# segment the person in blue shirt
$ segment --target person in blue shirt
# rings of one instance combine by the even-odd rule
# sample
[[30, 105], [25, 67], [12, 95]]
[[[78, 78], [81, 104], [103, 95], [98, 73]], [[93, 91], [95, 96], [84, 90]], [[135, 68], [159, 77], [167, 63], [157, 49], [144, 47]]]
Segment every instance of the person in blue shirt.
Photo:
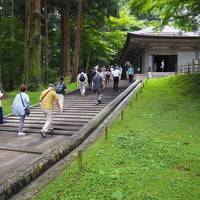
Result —
[[129, 83], [132, 83], [133, 82], [134, 70], [132, 66], [130, 65], [129, 64], [127, 71], [128, 71]]
[[26, 93], [27, 89], [27, 86], [23, 84], [20, 87], [20, 93], [18, 93], [15, 97], [12, 105], [13, 111], [14, 114], [18, 114], [20, 118], [20, 120], [18, 136], [22, 136], [27, 135], [23, 132], [25, 117], [25, 108], [29, 107], [30, 106], [30, 102], [29, 97]]

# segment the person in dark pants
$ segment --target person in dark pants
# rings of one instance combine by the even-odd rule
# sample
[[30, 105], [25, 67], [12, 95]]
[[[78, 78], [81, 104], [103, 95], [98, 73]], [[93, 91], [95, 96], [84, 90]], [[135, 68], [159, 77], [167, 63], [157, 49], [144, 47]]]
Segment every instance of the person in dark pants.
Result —
[[118, 87], [121, 74], [121, 73], [118, 67], [116, 67], [113, 71], [112, 73], [114, 82], [113, 89], [114, 91], [118, 91]]
[[3, 92], [2, 94], [0, 90], [0, 124], [3, 124], [4, 123], [3, 114], [2, 104], [1, 100], [3, 97]]
[[62, 113], [63, 111], [63, 109], [64, 99], [66, 87], [64, 81], [64, 77], [60, 77], [60, 81], [56, 86], [56, 92], [59, 99], [60, 106], [61, 110]]
[[134, 70], [132, 66], [130, 65], [129, 65], [127, 70], [129, 78], [129, 83], [132, 83], [133, 82]]
[[93, 87], [93, 91], [96, 92], [97, 96], [97, 100], [96, 105], [98, 105], [102, 103], [103, 91], [103, 79], [101, 75], [100, 76], [101, 70], [102, 69], [98, 69], [96, 72], [96, 73], [92, 80]]
[[95, 73], [94, 69], [91, 69], [87, 74], [88, 78], [88, 82], [89, 88], [92, 88], [92, 80], [95, 74]]

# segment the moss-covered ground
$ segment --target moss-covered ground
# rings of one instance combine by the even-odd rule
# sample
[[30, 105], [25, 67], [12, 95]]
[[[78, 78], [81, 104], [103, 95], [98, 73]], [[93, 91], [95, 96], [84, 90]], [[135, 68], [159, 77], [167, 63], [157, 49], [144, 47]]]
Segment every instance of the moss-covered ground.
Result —
[[193, 76], [182, 76], [148, 80], [145, 86], [143, 93], [140, 93], [137, 102], [134, 99], [133, 108], [127, 107], [125, 110], [124, 120], [117, 119], [109, 130], [109, 139], [105, 140], [103, 136], [83, 153], [84, 169], [80, 172], [78, 169], [76, 160], [72, 162], [70, 166], [65, 169], [61, 175], [43, 189], [34, 200], [200, 200], [200, 194], [200, 110], [200, 76], [195, 75]]

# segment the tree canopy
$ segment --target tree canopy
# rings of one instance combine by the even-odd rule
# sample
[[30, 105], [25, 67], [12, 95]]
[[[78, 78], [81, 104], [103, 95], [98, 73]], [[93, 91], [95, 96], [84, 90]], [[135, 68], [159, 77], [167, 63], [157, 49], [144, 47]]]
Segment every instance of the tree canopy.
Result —
[[161, 23], [160, 26], [170, 23], [180, 27], [185, 30], [194, 31], [199, 29], [200, 19], [200, 5], [199, 0], [130, 0], [131, 9], [133, 13], [137, 14], [138, 16], [142, 16], [142, 15], [147, 17], [154, 16], [154, 19], [159, 19]]
[[[48, 69], [48, 79], [44, 82], [54, 82], [63, 72], [63, 56], [65, 59], [65, 51], [63, 51], [63, 38], [65, 41], [67, 37], [63, 37], [64, 31], [63, 26], [66, 22], [64, 18], [64, 10], [68, 5], [69, 11], [69, 27], [64, 27], [70, 30], [70, 46], [68, 46], [70, 59], [69, 61], [71, 69], [73, 68], [73, 59], [78, 59], [73, 57], [75, 49], [76, 35], [77, 25], [78, 1], [68, 0], [69, 5], [66, 1], [58, 1], [46, 0], [46, 6], [45, 1], [41, 0], [34, 1], [37, 3], [32, 4], [33, 1], [17, 0], [15, 1], [1, 1], [0, 39], [1, 44], [0, 53], [1, 60], [0, 64], [2, 75], [0, 75], [4, 86], [7, 91], [16, 87], [22, 82], [26, 81], [33, 89], [42, 81], [47, 78], [45, 78]], [[125, 5], [123, 0], [83, 0], [80, 46], [80, 58], [78, 62], [78, 67], [87, 69], [92, 67], [98, 63], [105, 65], [116, 62], [118, 62], [120, 52], [125, 42], [127, 31], [132, 31], [140, 29], [144, 23], [129, 14], [129, 10]], [[72, 72], [67, 71], [68, 75]], [[35, 16], [36, 10], [38, 14]], [[46, 60], [47, 55], [48, 59]]]
[[[57, 81], [59, 75], [70, 75], [75, 67], [87, 70], [97, 64], [107, 65], [118, 62], [120, 53], [122, 49], [126, 39], [127, 32], [135, 31], [149, 25], [151, 21], [162, 26], [168, 23], [177, 25], [186, 30], [195, 30], [199, 29], [200, 14], [200, 5], [198, 0], [100, 0], [75, 0], [34, 0], [26, 0], [4, 1], [0, 1], [0, 40], [1, 44], [0, 53], [0, 85], [2, 82], [5, 89], [10, 90], [17, 87], [21, 82], [25, 81], [30, 85], [37, 88], [37, 84]], [[79, 71], [76, 70], [74, 76]]]

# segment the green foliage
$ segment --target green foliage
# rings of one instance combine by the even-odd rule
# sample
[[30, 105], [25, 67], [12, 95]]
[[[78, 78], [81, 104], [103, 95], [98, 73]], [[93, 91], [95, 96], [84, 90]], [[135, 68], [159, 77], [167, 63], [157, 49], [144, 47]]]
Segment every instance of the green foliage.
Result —
[[189, 75], [180, 75], [176, 77], [170, 79], [170, 84], [169, 82], [170, 87], [175, 87], [180, 94], [187, 96], [197, 97], [197, 99], [200, 95], [200, 75], [198, 74], [191, 74]]
[[24, 39], [23, 37], [24, 29], [22, 24], [18, 19], [14, 18], [6, 17], [2, 17], [0, 21], [0, 45], [1, 43], [0, 51], [0, 62], [2, 73], [2, 79], [5, 89], [11, 90], [12, 89], [19, 85], [21, 81], [23, 72], [23, 67], [24, 57], [23, 59], [24, 51]]
[[104, 23], [101, 27], [97, 27], [94, 20], [87, 18], [84, 22], [83, 26], [82, 41], [82, 49], [81, 53], [83, 62], [84, 65], [84, 60], [90, 53], [90, 65], [97, 63], [106, 64], [110, 64], [110, 62], [118, 62], [118, 57], [123, 46], [125, 42], [126, 38], [127, 31], [132, 31], [140, 29], [143, 25], [143, 22], [137, 20], [129, 15], [128, 11], [124, 8], [119, 12], [119, 17], [115, 17], [111, 16], [104, 19]]
[[193, 30], [198, 30], [199, 26], [200, 8], [199, 0], [175, 0], [177, 1], [171, 0], [130, 0], [131, 4], [133, 13], [136, 13], [136, 9], [141, 16], [142, 14], [146, 16], [150, 13], [154, 16], [160, 16], [161, 21], [163, 26], [167, 24], [167, 23], [172, 22], [184, 29], [186, 30], [190, 30], [195, 31]]
[[[183, 95], [179, 92], [189, 83], [195, 85], [199, 88], [190, 76], [179, 77], [154, 79], [148, 80], [142, 93], [139, 94], [139, 99], [133, 103], [133, 109], [127, 108], [125, 111], [124, 120], [117, 119], [108, 132], [108, 141], [102, 138], [89, 148], [83, 155], [84, 167], [83, 171], [79, 171], [77, 165], [77, 160], [66, 169], [35, 198], [35, 200], [51, 200], [55, 199], [76, 200], [90, 200], [94, 199], [99, 200], [105, 199], [116, 200], [120, 199], [129, 200], [198, 200], [200, 195], [199, 186], [200, 182], [199, 178], [200, 168], [199, 156], [200, 152], [199, 145], [200, 140], [199, 133], [200, 126], [199, 121], [200, 102], [196, 97], [189, 95]], [[174, 81], [180, 83], [179, 85], [175, 85]], [[200, 76], [196, 80], [200, 81]]]

